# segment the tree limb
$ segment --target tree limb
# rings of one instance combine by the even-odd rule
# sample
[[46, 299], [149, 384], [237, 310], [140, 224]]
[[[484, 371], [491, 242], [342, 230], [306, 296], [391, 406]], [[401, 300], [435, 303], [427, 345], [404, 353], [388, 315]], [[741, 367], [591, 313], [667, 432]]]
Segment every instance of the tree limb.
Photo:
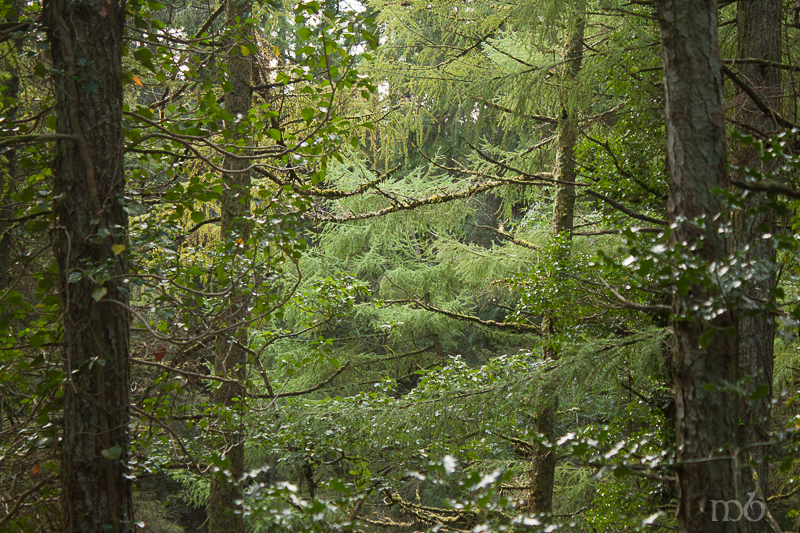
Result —
[[668, 224], [666, 220], [658, 219], [634, 212], [620, 203], [602, 194], [592, 190], [586, 190], [585, 193], [591, 196], [603, 201], [632, 218], [651, 223], [664, 226]]
[[277, 398], [300, 396], [314, 392], [320, 389], [329, 383], [350, 366], [350, 361], [346, 361], [340, 368], [336, 370], [333, 374], [323, 381], [312, 387], [299, 391], [271, 394], [263, 394], [253, 395], [250, 397], [259, 398], [273, 399]]
[[403, 299], [399, 300], [386, 300], [383, 302], [387, 304], [404, 303], [410, 303], [418, 306], [428, 311], [444, 315], [456, 319], [476, 323], [488, 327], [501, 329], [514, 330], [521, 333], [533, 333], [540, 336], [541, 332], [539, 327], [519, 323], [515, 324], [500, 322], [493, 320], [485, 320], [475, 316], [462, 314], [442, 309], [425, 303], [419, 300], [413, 299]]
[[775, 110], [766, 105], [750, 86], [745, 81], [741, 79], [731, 70], [726, 66], [722, 64], [722, 72], [748, 95], [757, 108], [768, 117], [774, 120], [777, 124], [790, 129], [796, 128], [800, 130], [800, 126], [784, 118]]
[[734, 180], [730, 180], [731, 184], [740, 188], [756, 192], [763, 192], [769, 194], [777, 194], [786, 196], [795, 199], [800, 199], [800, 191], [785, 186], [775, 182], [770, 181], [755, 183], [750, 183]]

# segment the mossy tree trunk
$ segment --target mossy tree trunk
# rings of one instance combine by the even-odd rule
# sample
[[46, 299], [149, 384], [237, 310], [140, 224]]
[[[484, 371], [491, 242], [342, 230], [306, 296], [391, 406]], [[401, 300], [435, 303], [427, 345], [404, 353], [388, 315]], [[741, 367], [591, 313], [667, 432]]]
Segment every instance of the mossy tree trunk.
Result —
[[134, 530], [131, 485], [125, 465], [129, 456], [129, 321], [126, 253], [119, 247], [126, 245], [128, 220], [124, 207], [125, 177], [123, 159], [122, 105], [123, 101], [121, 56], [125, 15], [124, 0], [52, 0], [44, 4], [43, 20], [56, 73], [54, 77], [58, 134], [70, 137], [58, 141], [55, 157], [54, 209], [56, 222], [54, 249], [58, 266], [58, 288], [63, 310], [64, 409], [61, 460], [62, 531], [67, 532], [125, 532]]
[[[657, 7], [663, 52], [666, 99], [667, 159], [670, 176], [669, 222], [675, 227], [670, 236], [671, 246], [680, 251], [682, 262], [720, 263], [728, 257], [727, 239], [718, 226], [726, 223], [725, 208], [717, 192], [727, 187], [725, 126], [718, 31], [718, 8], [716, 0], [658, 0]], [[711, 458], [720, 450], [735, 443], [738, 418], [737, 399], [726, 385], [734, 379], [736, 367], [733, 312], [728, 310], [699, 317], [698, 312], [708, 300], [721, 298], [719, 290], [710, 284], [692, 279], [686, 292], [677, 292], [673, 298], [673, 355], [675, 363], [678, 501], [678, 518], [681, 532], [735, 532], [739, 526], [732, 521], [713, 520], [712, 500], [730, 501], [737, 497], [735, 468], [731, 460]]]
[[[565, 61], [562, 72], [560, 93], [561, 105], [557, 131], [556, 177], [559, 181], [555, 188], [552, 228], [554, 237], [571, 242], [574, 223], [575, 189], [576, 167], [574, 150], [577, 138], [577, 100], [573, 92], [580, 73], [583, 57], [585, 21], [585, 1], [579, 1], [570, 17], [566, 47]], [[531, 493], [529, 504], [531, 512], [551, 514], [557, 453], [555, 447], [536, 445], [531, 460]], [[533, 420], [534, 430], [550, 443], [555, 441], [555, 426], [559, 400], [555, 378], [548, 376], [534, 407]], [[555, 360], [558, 356], [557, 348], [548, 340], [556, 333], [556, 317], [546, 316], [542, 324], [542, 335], [545, 343], [544, 358]], [[560, 262], [568, 259], [568, 250], [559, 248], [556, 259]]]

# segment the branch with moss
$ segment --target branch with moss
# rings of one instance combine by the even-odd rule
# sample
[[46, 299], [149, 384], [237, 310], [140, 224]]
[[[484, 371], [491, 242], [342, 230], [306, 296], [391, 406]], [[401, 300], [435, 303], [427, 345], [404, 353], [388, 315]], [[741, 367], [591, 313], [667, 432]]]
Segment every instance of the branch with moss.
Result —
[[475, 323], [491, 328], [509, 330], [520, 333], [532, 333], [538, 336], [542, 335], [539, 327], [518, 323], [510, 323], [500, 322], [493, 320], [485, 320], [473, 315], [467, 315], [446, 310], [426, 303], [417, 299], [397, 299], [395, 300], [384, 300], [383, 304], [412, 304], [428, 311], [443, 315], [455, 319]]
[[466, 198], [499, 187], [505, 183], [502, 181], [490, 181], [461, 191], [448, 194], [439, 194], [424, 198], [407, 201], [402, 201], [389, 195], [383, 191], [377, 191], [381, 192], [394, 202], [391, 206], [375, 211], [356, 214], [339, 216], [325, 213], [316, 212], [313, 216], [318, 220], [338, 223], [373, 218], [383, 216], [395, 212], [409, 210], [428, 205], [440, 204]]
[[794, 199], [800, 199], [800, 191], [791, 188], [776, 182], [770, 181], [766, 181], [755, 183], [750, 183], [734, 180], [729, 180], [731, 184], [737, 187], [755, 192], [761, 192], [769, 194], [782, 195]]
[[274, 173], [258, 167], [252, 169], [257, 173], [267, 178], [274, 183], [282, 187], [286, 186], [290, 186], [294, 192], [300, 195], [316, 197], [328, 199], [338, 199], [350, 197], [363, 193], [370, 189], [374, 188], [379, 184], [391, 177], [394, 173], [400, 169], [402, 165], [397, 165], [386, 172], [380, 175], [375, 179], [361, 185], [352, 191], [342, 191], [334, 189], [322, 189], [309, 185], [302, 185], [295, 182], [282, 180]]
[[610, 205], [630, 217], [642, 221], [663, 226], [667, 225], [667, 220], [659, 219], [638, 213], [633, 211], [622, 204], [602, 194], [592, 190], [586, 190], [585, 194], [598, 199]]
[[273, 393], [252, 395], [253, 398], [272, 399], [305, 395], [316, 391], [324, 387], [330, 383], [339, 375], [349, 367], [351, 361], [347, 361], [330, 376], [316, 385], [306, 389], [298, 391]]

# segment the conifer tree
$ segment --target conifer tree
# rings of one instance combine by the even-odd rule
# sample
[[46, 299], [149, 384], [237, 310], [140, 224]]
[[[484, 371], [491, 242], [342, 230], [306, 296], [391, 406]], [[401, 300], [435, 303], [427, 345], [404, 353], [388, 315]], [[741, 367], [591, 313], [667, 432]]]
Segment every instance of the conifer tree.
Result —
[[[583, 58], [586, 2], [580, 1], [574, 7], [574, 11], [568, 15], [569, 19], [563, 66], [560, 78], [560, 110], [558, 121], [556, 145], [555, 188], [553, 203], [552, 236], [560, 241], [556, 248], [556, 261], [560, 263], [569, 261], [569, 252], [574, 226], [576, 167], [575, 154], [578, 132], [578, 112], [575, 98], [571, 94], [579, 77]], [[542, 390], [533, 415], [535, 431], [549, 441], [548, 448], [535, 450], [532, 457], [532, 481], [530, 506], [533, 512], [552, 513], [552, 500], [557, 454], [557, 449], [551, 445], [555, 438], [556, 415], [558, 408], [558, 387], [553, 377], [548, 386]], [[544, 357], [551, 360], [558, 359], [557, 347], [547, 343], [556, 332], [556, 319], [546, 315], [542, 321], [542, 334], [544, 338]]]
[[45, 3], [43, 16], [53, 64], [58, 73], [55, 79], [58, 147], [55, 154], [56, 219], [55, 246], [58, 269], [58, 290], [63, 311], [65, 393], [61, 447], [61, 475], [62, 529], [65, 533], [97, 531], [133, 532], [132, 487], [126, 465], [130, 455], [128, 427], [129, 417], [129, 328], [126, 243], [128, 223], [124, 205], [126, 179], [123, 159], [122, 92], [122, 53], [126, 6], [124, 2], [58, 0]]
[[[220, 200], [220, 235], [228, 244], [229, 253], [244, 258], [243, 250], [249, 246], [250, 233], [248, 220], [251, 198], [250, 192], [251, 182], [247, 150], [241, 149], [250, 143], [248, 132], [252, 93], [253, 65], [247, 58], [254, 44], [252, 23], [248, 20], [252, 15], [252, 4], [246, 1], [225, 0], [226, 22], [231, 36], [226, 44], [229, 89], [224, 98], [225, 109], [231, 118], [226, 125], [232, 133], [227, 139], [237, 148], [238, 153], [226, 154], [223, 164], [225, 181]], [[209, 533], [239, 533], [245, 530], [240, 504], [242, 497], [239, 483], [244, 473], [244, 460], [243, 401], [245, 397], [244, 383], [246, 379], [248, 329], [239, 325], [246, 317], [245, 296], [237, 283], [233, 282], [232, 299], [224, 313], [222, 327], [223, 331], [216, 340], [214, 373], [227, 379], [215, 391], [214, 398], [222, 407], [234, 411], [231, 422], [222, 421], [222, 425], [233, 427], [222, 432], [225, 462], [230, 465], [225, 475], [211, 479], [208, 510], [209, 520]]]
[[[734, 246], [750, 269], [743, 300], [737, 313], [738, 357], [738, 379], [744, 380], [739, 406], [741, 421], [738, 445], [746, 448], [745, 461], [756, 461], [762, 498], [769, 498], [769, 464], [766, 458], [769, 448], [763, 444], [771, 439], [771, 404], [773, 397], [775, 327], [773, 311], [777, 266], [776, 248], [772, 238], [777, 229], [777, 213], [764, 193], [749, 192], [742, 211], [734, 218]], [[760, 100], [779, 115], [782, 111], [781, 70], [773, 65], [781, 63], [781, 15], [782, 3], [778, 0], [763, 2], [743, 1], [737, 2], [737, 62], [734, 67], [740, 72], [737, 78], [745, 81]], [[781, 127], [773, 117], [759, 109], [748, 94], [736, 86], [735, 120], [745, 136], [755, 132], [768, 143], [770, 137], [780, 132]], [[759, 149], [739, 143], [731, 152], [732, 163], [741, 169], [733, 176], [739, 183], [747, 180], [744, 169], [750, 167], [770, 178], [780, 170], [777, 158], [763, 163]], [[743, 472], [743, 494], [756, 489], [749, 465]], [[747, 530], [754, 533], [767, 527], [766, 519], [747, 522]]]
[[[666, 99], [667, 153], [670, 181], [669, 217], [674, 226], [670, 242], [683, 261], [690, 261], [690, 255], [702, 261], [703, 267], [710, 270], [727, 261], [728, 247], [723, 226], [726, 221], [720, 195], [727, 185], [726, 164], [726, 146], [722, 89], [722, 71], [717, 28], [717, 1], [661, 0], [657, 4], [662, 43]], [[738, 418], [736, 397], [727, 385], [733, 381], [736, 368], [732, 311], [723, 304], [720, 287], [711, 282], [692, 279], [687, 290], [676, 292], [673, 301], [673, 353], [676, 379], [677, 435], [678, 516], [681, 532], [731, 532], [737, 529], [735, 523], [712, 519], [712, 500], [729, 501], [738, 497], [735, 469], [730, 458], [714, 458], [716, 454], [735, 443]], [[708, 301], [713, 302], [710, 313], [702, 313]]]

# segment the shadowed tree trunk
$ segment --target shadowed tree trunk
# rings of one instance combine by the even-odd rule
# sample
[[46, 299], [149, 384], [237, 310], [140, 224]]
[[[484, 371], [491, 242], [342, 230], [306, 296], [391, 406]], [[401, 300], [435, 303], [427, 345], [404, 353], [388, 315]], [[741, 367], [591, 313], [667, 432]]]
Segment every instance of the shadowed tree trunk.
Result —
[[[17, 149], [13, 147], [7, 150], [0, 161], [0, 215], [0, 219], [13, 219], [14, 209], [10, 208], [11, 202], [11, 194], [16, 188], [16, 183], [21, 179], [18, 175], [18, 162]], [[12, 285], [13, 247], [12, 231], [14, 227], [14, 223], [0, 223], [0, 250], [4, 251], [0, 255], [0, 299]], [[16, 103], [20, 87], [20, 81], [17, 67], [6, 59], [2, 61], [2, 70], [11, 74], [5, 83], [6, 89], [0, 92], [0, 97], [7, 98], [14, 102], [5, 113], [6, 120], [12, 123], [16, 120], [18, 108]], [[0, 431], [4, 427], [6, 403], [4, 397], [0, 395]], [[0, 328], [9, 327], [6, 318], [6, 309], [0, 306]], [[4, 437], [0, 437], [0, 442], [4, 441]]]
[[[13, 217], [14, 210], [9, 208], [11, 194], [15, 187], [15, 182], [21, 178], [17, 175], [18, 165], [17, 149], [13, 146], [3, 154], [4, 167], [0, 172], [0, 219], [8, 219]], [[0, 254], [0, 294], [12, 284], [11, 270], [12, 262], [12, 236], [11, 231], [12, 223], [0, 226], [0, 249], [5, 252]], [[17, 118], [17, 108], [16, 102], [20, 86], [20, 80], [16, 66], [4, 59], [3, 70], [10, 73], [9, 79], [5, 83], [6, 89], [1, 92], [2, 97], [13, 100], [14, 104], [9, 107], [5, 113], [6, 120], [11, 123]], [[0, 409], [0, 422], [2, 422], [2, 409]], [[4, 311], [0, 310], [0, 319]]]
[[[750, 192], [745, 205], [745, 211], [734, 219], [734, 245], [738, 251], [745, 252], [746, 261], [756, 263], [756, 275], [745, 287], [745, 300], [737, 316], [738, 336], [739, 379], [745, 378], [739, 405], [741, 421], [739, 439], [740, 447], [769, 440], [772, 391], [775, 324], [762, 303], [774, 300], [771, 291], [776, 281], [776, 253], [771, 240], [762, 238], [765, 233], [774, 233], [776, 221], [775, 211], [766, 204], [764, 195]], [[778, 0], [740, 0], [737, 7], [738, 59], [759, 59], [777, 63], [781, 62], [781, 16], [782, 2]], [[758, 64], [746, 63], [738, 66], [742, 77], [768, 106], [779, 112], [781, 91], [781, 69]], [[750, 127], [742, 132], [750, 135], [754, 129], [769, 136], [780, 131], [775, 121], [760, 111], [746, 94], [739, 91], [736, 98], [735, 118], [739, 123]], [[776, 162], [762, 163], [760, 153], [752, 147], [740, 145], [731, 152], [735, 166], [759, 169], [766, 173], [775, 173], [778, 169]], [[768, 447], [752, 447], [745, 452], [743, 461], [756, 461], [762, 494], [768, 498], [768, 462], [764, 459]], [[767, 530], [766, 519], [759, 521], [746, 521], [746, 529], [753, 533]], [[742, 485], [744, 494], [756, 490], [750, 471], [744, 471]], [[767, 393], [757, 400], [750, 400], [758, 387]], [[739, 181], [746, 181], [740, 170]]]
[[52, 0], [44, 4], [43, 20], [55, 69], [54, 83], [57, 113], [57, 133], [70, 137], [59, 141], [55, 155], [55, 251], [58, 267], [58, 288], [63, 310], [63, 357], [65, 374], [61, 472], [62, 530], [68, 532], [133, 531], [131, 481], [125, 476], [129, 445], [129, 315], [126, 307], [130, 296], [125, 280], [128, 269], [124, 250], [128, 223], [123, 203], [125, 184], [123, 161], [121, 59], [126, 5], [120, 0]]
[[[699, 262], [710, 264], [725, 260], [728, 254], [726, 236], [717, 229], [725, 222], [724, 209], [716, 191], [726, 188], [726, 147], [720, 57], [717, 27], [717, 2], [713, 0], [658, 0], [657, 7], [663, 52], [666, 99], [667, 157], [670, 179], [669, 219], [674, 228], [670, 236], [671, 246], [680, 251], [682, 263]], [[719, 292], [712, 286], [691, 279], [687, 290], [677, 292], [673, 300], [673, 355], [675, 363], [678, 500], [678, 518], [681, 531], [702, 533], [736, 531], [738, 523], [712, 520], [712, 500], [728, 501], [736, 498], [736, 472], [732, 461], [725, 459], [708, 460], [722, 448], [735, 443], [738, 418], [736, 396], [723, 388], [735, 378], [736, 363], [732, 312], [725, 310], [698, 317], [705, 302], [716, 298], [711, 310], [723, 308]]]
[[[223, 432], [225, 456], [230, 463], [229, 472], [236, 482], [230, 483], [214, 477], [211, 482], [208, 512], [209, 516], [209, 533], [239, 533], [245, 531], [243, 519], [236, 501], [243, 499], [238, 481], [244, 473], [244, 436], [241, 430], [241, 403], [237, 399], [243, 398], [245, 392], [242, 386], [224, 382], [214, 395], [215, 402], [238, 413], [229, 425], [229, 429]], [[247, 123], [247, 117], [251, 107], [252, 64], [242, 55], [241, 47], [253, 42], [251, 25], [244, 25], [245, 20], [251, 16], [252, 7], [250, 3], [233, 0], [226, 0], [227, 21], [232, 31], [228, 60], [230, 92], [225, 95], [225, 109], [233, 117], [244, 117], [243, 122]], [[234, 242], [231, 254], [238, 254], [246, 247], [250, 229], [244, 218], [250, 211], [250, 193], [251, 179], [249, 171], [241, 172], [251, 164], [246, 160], [226, 157], [223, 164], [226, 170], [233, 171], [225, 175], [225, 186], [221, 200], [221, 237]], [[246, 378], [247, 353], [240, 347], [247, 344], [247, 332], [245, 328], [238, 328], [219, 336], [216, 343], [215, 374], [243, 383]], [[246, 306], [240, 305], [242, 296], [235, 296], [223, 318], [228, 327], [245, 319]], [[227, 124], [233, 133], [229, 141], [246, 145], [248, 138], [237, 123]]]
[[[557, 131], [556, 178], [565, 182], [556, 184], [553, 211], [553, 236], [571, 242], [574, 223], [575, 190], [576, 168], [574, 152], [577, 135], [577, 107], [571, 91], [580, 73], [583, 55], [585, 20], [585, 2], [579, 0], [571, 17], [566, 46], [566, 56], [561, 79], [562, 86], [560, 91], [561, 107]], [[531, 512], [552, 513], [552, 506], [557, 449], [537, 445], [531, 457], [531, 495], [529, 503]], [[555, 441], [555, 424], [559, 401], [556, 379], [550, 375], [539, 394], [533, 415], [534, 430], [551, 443]], [[545, 343], [556, 333], [556, 319], [551, 316], [543, 318], [542, 333]], [[543, 357], [552, 360], [558, 359], [557, 349], [551, 344], [546, 344]], [[558, 261], [567, 260], [568, 250], [558, 250]]]

